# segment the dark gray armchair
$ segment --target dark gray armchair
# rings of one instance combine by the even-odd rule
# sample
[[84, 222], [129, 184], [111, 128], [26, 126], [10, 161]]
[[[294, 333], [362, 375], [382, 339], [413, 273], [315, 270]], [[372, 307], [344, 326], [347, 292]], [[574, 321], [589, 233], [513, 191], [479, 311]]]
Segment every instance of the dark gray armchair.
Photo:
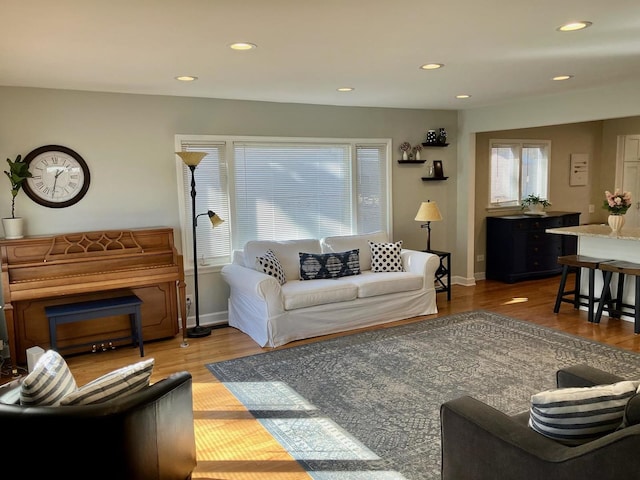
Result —
[[21, 406], [14, 391], [19, 385], [0, 389], [0, 427], [3, 432], [2, 458], [16, 471], [19, 478], [63, 478], [69, 480], [113, 480], [189, 480], [196, 465], [196, 457], [191, 374], [185, 371], [173, 374], [144, 389], [124, 397], [97, 404], [78, 406]]
[[[509, 416], [473, 398], [466, 396], [444, 403], [441, 408], [442, 460], [442, 480], [560, 480], [590, 478], [601, 480], [617, 480], [627, 478], [636, 478], [640, 469], [640, 423], [627, 427], [580, 446], [568, 447], [537, 433], [527, 426], [528, 412], [514, 416]], [[625, 379], [582, 364], [557, 371], [557, 387], [580, 387], [614, 383]]]

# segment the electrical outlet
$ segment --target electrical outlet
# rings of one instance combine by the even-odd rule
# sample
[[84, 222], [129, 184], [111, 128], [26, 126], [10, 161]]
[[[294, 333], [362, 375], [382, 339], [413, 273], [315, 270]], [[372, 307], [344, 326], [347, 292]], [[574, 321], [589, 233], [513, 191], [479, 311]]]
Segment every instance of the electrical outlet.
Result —
[[484, 255], [477, 255], [477, 261], [480, 262], [484, 261], [485, 258]]
[[589, 213], [595, 213], [595, 205], [591, 204], [590, 204], [588, 208]]
[[193, 296], [191, 295], [186, 295], [186, 302], [187, 308], [191, 308], [191, 307], [193, 304]]

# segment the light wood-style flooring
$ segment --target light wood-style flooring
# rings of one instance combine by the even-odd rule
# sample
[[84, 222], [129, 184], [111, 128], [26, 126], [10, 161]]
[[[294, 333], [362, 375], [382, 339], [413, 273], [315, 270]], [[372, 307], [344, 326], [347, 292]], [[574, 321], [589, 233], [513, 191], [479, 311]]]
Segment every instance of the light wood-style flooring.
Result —
[[[261, 426], [207, 370], [204, 364], [270, 351], [261, 348], [246, 335], [230, 327], [214, 329], [211, 336], [198, 339], [189, 339], [189, 347], [181, 347], [181, 336], [172, 339], [145, 343], [145, 357], [156, 359], [152, 381], [156, 381], [176, 371], [187, 370], [193, 375], [194, 407], [198, 464], [192, 478], [240, 480], [282, 479], [287, 480], [310, 478], [298, 465]], [[492, 281], [480, 281], [473, 287], [453, 286], [452, 300], [447, 302], [445, 293], [438, 294], [439, 314], [387, 324], [376, 329], [472, 310], [487, 310], [546, 326], [622, 348], [640, 352], [640, 336], [634, 335], [632, 322], [603, 317], [601, 324], [588, 324], [585, 311], [574, 310], [571, 305], [563, 302], [559, 315], [552, 312], [559, 281], [559, 276], [547, 279], [508, 284]], [[67, 361], [79, 385], [117, 368], [140, 360], [137, 347], [122, 347], [117, 350], [94, 354], [90, 353], [69, 357]], [[304, 343], [322, 341], [329, 336], [292, 343], [278, 348], [287, 348]]]

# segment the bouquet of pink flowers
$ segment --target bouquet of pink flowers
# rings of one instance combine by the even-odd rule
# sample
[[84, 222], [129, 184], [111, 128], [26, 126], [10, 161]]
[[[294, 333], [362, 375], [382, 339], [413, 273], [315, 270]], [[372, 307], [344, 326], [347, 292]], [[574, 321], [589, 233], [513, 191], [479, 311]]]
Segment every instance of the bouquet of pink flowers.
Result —
[[404, 152], [408, 152], [411, 148], [411, 145], [407, 142], [406, 141], [400, 144], [400, 150]]
[[632, 201], [630, 192], [620, 192], [617, 188], [613, 194], [609, 191], [605, 191], [605, 195], [606, 199], [603, 204], [603, 208], [607, 209], [611, 215], [624, 215], [630, 207]]

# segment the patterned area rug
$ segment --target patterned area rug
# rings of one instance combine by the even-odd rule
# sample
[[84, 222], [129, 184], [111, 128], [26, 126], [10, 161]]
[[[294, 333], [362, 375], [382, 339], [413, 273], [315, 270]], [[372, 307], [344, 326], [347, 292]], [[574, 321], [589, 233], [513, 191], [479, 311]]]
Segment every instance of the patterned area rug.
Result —
[[559, 368], [585, 363], [628, 378], [640, 378], [640, 355], [522, 321], [483, 311], [476, 311], [422, 321], [417, 323], [355, 334], [310, 344], [207, 365], [211, 372], [224, 384], [315, 479], [400, 479], [419, 480], [440, 478], [440, 438], [439, 407], [444, 402], [462, 395], [470, 395], [508, 414], [514, 414], [527, 410], [532, 393], [555, 387], [555, 373]]

